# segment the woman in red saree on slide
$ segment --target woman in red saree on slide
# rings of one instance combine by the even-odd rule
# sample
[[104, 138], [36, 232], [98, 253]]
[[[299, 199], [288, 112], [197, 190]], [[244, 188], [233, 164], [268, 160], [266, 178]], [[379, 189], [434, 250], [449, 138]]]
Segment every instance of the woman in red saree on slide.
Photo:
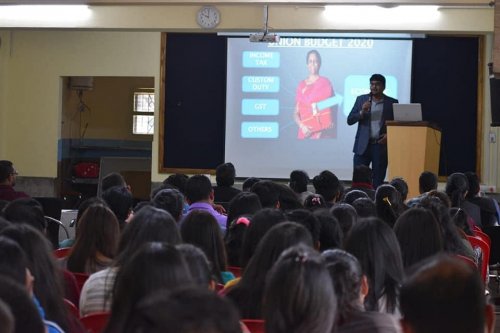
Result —
[[334, 96], [334, 92], [331, 82], [326, 78], [319, 75], [319, 71], [321, 64], [321, 57], [318, 51], [312, 50], [307, 53], [306, 61], [309, 75], [305, 80], [300, 82], [296, 92], [296, 105], [294, 115], [294, 120], [298, 127], [298, 132], [297, 139], [303, 139], [307, 138], [314, 139], [325, 137], [324, 133], [333, 127], [331, 107], [321, 107], [320, 103]]

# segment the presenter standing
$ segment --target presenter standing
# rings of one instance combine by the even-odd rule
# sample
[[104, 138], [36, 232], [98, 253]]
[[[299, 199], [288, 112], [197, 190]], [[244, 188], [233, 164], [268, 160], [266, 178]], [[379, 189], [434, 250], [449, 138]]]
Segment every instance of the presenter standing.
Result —
[[387, 135], [386, 120], [393, 120], [393, 104], [399, 101], [384, 94], [386, 80], [384, 76], [380, 74], [373, 74], [370, 78], [370, 93], [364, 95], [358, 96], [354, 105], [347, 119], [348, 125], [358, 124], [353, 150], [354, 154], [353, 162], [354, 166], [361, 165], [372, 166], [373, 174], [373, 184], [375, 188], [382, 184], [385, 178], [388, 161], [387, 150]]
[[334, 96], [333, 88], [331, 82], [325, 77], [319, 75], [319, 71], [321, 66], [321, 56], [317, 50], [312, 50], [307, 53], [306, 59], [306, 63], [309, 74], [307, 78], [299, 83], [296, 93], [296, 103], [294, 115], [294, 120], [298, 127], [297, 139], [318, 139], [331, 136], [327, 133], [333, 129], [332, 111], [327, 99]]

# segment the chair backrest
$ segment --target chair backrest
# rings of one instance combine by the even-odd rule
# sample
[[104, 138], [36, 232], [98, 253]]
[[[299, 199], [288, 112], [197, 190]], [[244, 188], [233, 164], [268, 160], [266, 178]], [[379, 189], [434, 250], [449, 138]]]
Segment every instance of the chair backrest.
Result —
[[240, 321], [242, 321], [251, 333], [265, 333], [265, 324], [264, 320], [252, 319], [243, 319]]
[[69, 300], [65, 298], [63, 300], [65, 304], [68, 311], [78, 318], [80, 317], [79, 311], [75, 304]]
[[58, 259], [60, 259], [64, 258], [68, 256], [71, 250], [71, 247], [68, 247], [64, 248], [60, 248], [53, 251], [54, 256]]
[[232, 266], [228, 266], [227, 269], [232, 273], [233, 273], [236, 278], [241, 277], [242, 275], [242, 268], [240, 267]]
[[64, 287], [64, 298], [71, 302], [78, 308], [79, 304], [80, 292], [81, 291], [78, 286], [78, 283], [74, 275], [69, 271], [63, 268], [62, 272]]
[[484, 232], [480, 230], [473, 230], [474, 235], [480, 238], [487, 243], [491, 250], [491, 240], [489, 236]]
[[84, 283], [85, 283], [89, 276], [89, 274], [81, 273], [71, 273], [75, 276], [79, 290], [81, 291], [83, 287]]
[[481, 254], [480, 256], [479, 267], [483, 280], [487, 283], [488, 275], [488, 269], [490, 253], [490, 249], [488, 245], [485, 241], [480, 238], [476, 236], [467, 236], [467, 238], [471, 244], [474, 250], [478, 249], [479, 247]]
[[80, 318], [81, 321], [83, 325], [88, 331], [90, 333], [101, 333], [105, 328], [110, 317], [110, 313], [108, 312], [98, 312], [100, 313], [95, 313], [86, 315]]

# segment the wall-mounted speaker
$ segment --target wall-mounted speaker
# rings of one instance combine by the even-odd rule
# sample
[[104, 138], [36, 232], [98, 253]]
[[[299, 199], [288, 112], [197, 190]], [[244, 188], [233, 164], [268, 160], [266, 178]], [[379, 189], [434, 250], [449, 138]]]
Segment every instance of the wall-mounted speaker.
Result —
[[491, 109], [491, 118], [492, 120], [491, 127], [500, 127], [500, 78], [496, 78], [492, 77], [491, 79], [490, 77], [490, 87]]

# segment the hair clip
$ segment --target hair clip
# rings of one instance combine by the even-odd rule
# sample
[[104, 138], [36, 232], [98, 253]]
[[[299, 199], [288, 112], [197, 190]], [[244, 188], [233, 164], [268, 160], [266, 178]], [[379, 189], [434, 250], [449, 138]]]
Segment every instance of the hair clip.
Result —
[[249, 226], [250, 222], [251, 221], [247, 218], [245, 217], [241, 217], [237, 219], [235, 224], [237, 225], [239, 224], [243, 224], [247, 226]]
[[308, 256], [307, 253], [299, 253], [294, 259], [294, 261], [302, 264], [304, 263], [308, 260]]
[[320, 197], [315, 196], [315, 198], [314, 196], [311, 200], [312, 204], [317, 205], [321, 205], [321, 201]]
[[388, 197], [384, 197], [383, 200], [385, 202], [391, 207], [392, 207], [392, 205]]

